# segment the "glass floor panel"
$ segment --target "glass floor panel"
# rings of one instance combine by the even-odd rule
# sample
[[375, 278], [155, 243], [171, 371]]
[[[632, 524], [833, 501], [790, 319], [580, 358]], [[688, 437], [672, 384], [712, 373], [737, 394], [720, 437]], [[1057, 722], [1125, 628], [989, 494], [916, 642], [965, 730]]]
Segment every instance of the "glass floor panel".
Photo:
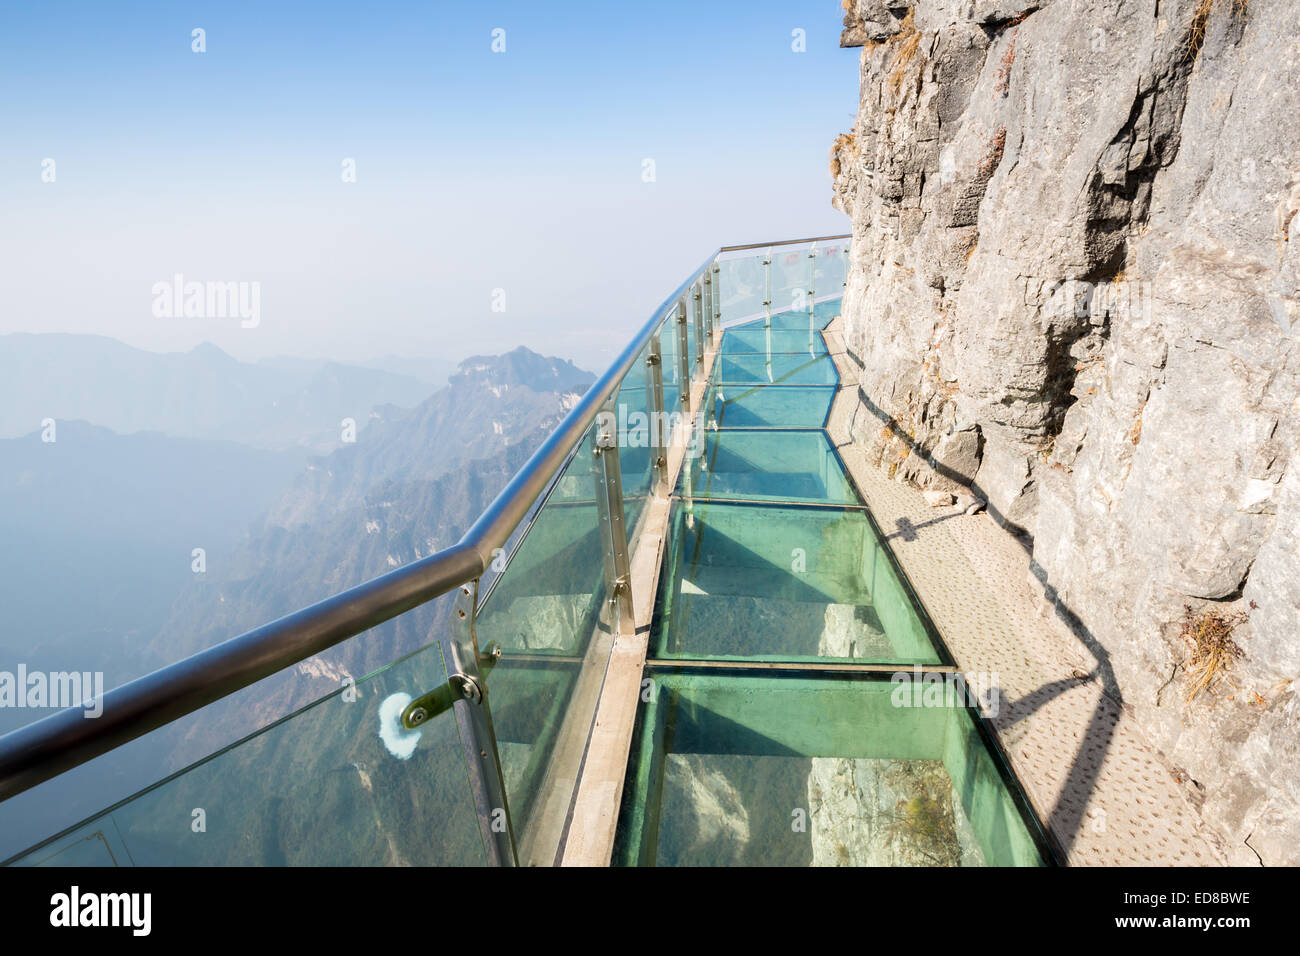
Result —
[[650, 656], [668, 659], [939, 664], [949, 660], [863, 509], [763, 504], [678, 501], [674, 506], [650, 644]]
[[650, 691], [639, 708], [614, 858], [621, 865], [702, 865], [1037, 866], [1051, 862], [1037, 823], [975, 721], [964, 689], [946, 684], [912, 684], [883, 677], [859, 677], [652, 669]]
[[716, 380], [721, 383], [811, 385], [838, 385], [838, 374], [829, 354], [813, 358], [806, 354], [775, 354], [770, 356], [760, 353], [739, 353], [730, 355], [720, 354], [716, 363]]
[[724, 387], [712, 384], [705, 404], [707, 420], [720, 428], [765, 427], [799, 427], [822, 428], [826, 421], [837, 390], [835, 386], [747, 386], [739, 385]]
[[721, 355], [751, 353], [797, 353], [813, 356], [827, 354], [827, 348], [820, 332], [808, 329], [798, 330], [783, 330], [768, 328], [751, 329], [729, 329], [724, 332], [721, 342]]
[[705, 431], [702, 452], [688, 459], [679, 481], [678, 493], [687, 497], [734, 498], [791, 502], [795, 501], [855, 505], [861, 503], [826, 433], [820, 429], [799, 430], [724, 429]]
[[[809, 326], [809, 315], [806, 311], [789, 311], [773, 314], [770, 319], [770, 326], [775, 329], [806, 330]], [[836, 298], [816, 303], [811, 323], [816, 330], [824, 329], [841, 311], [842, 298]], [[731, 329], [746, 329], [761, 328], [769, 323], [768, 317], [760, 317], [727, 327]]]

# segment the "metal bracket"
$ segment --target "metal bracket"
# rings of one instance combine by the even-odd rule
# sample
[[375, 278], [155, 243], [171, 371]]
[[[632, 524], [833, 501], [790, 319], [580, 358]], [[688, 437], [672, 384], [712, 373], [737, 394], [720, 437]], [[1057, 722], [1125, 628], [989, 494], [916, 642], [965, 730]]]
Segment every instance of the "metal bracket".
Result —
[[808, 254], [809, 262], [808, 291], [808, 312], [810, 316], [814, 313], [815, 293], [816, 244], [814, 242]]
[[[465, 674], [455, 673], [449, 676], [447, 681], [408, 704], [401, 716], [402, 723], [408, 729], [417, 729], [420, 725], [452, 708], [458, 699], [464, 699], [477, 705], [483, 701], [483, 690], [475, 679]], [[480, 656], [479, 665], [481, 674], [485, 679], [492, 667], [501, 657], [501, 648], [494, 643], [488, 646]]]
[[[594, 475], [597, 485], [596, 494], [605, 564], [607, 602], [610, 610], [617, 613], [617, 626], [635, 627], [630, 582], [630, 569], [617, 435], [606, 430], [597, 430], [594, 444]], [[616, 414], [616, 408], [612, 398], [597, 417], [597, 421]]]
[[687, 314], [685, 297], [678, 301], [677, 314], [677, 351], [679, 387], [679, 401], [688, 417], [691, 405], [691, 380], [688, 356], [689, 348], [687, 328]]
[[668, 461], [669, 423], [664, 404], [662, 357], [660, 339], [660, 333], [656, 333], [651, 339], [646, 361], [649, 371], [651, 422], [651, 438], [654, 449], [655, 487], [658, 494], [666, 495], [668, 491], [668, 477], [667, 473]]
[[[714, 341], [713, 328], [713, 312], [712, 303], [713, 299], [712, 284], [712, 273], [707, 268], [704, 274], [702, 287], [703, 295], [701, 306], [705, 339], [711, 347]], [[702, 345], [701, 354], [705, 350]]]
[[494, 643], [479, 653], [475, 628], [478, 584], [476, 580], [457, 589], [451, 625], [441, 640], [444, 663], [448, 677], [446, 682], [408, 704], [402, 714], [403, 725], [410, 729], [418, 728], [432, 718], [450, 709], [454, 710], [485, 850], [491, 865], [517, 866], [517, 855], [505, 787], [488, 700], [487, 675], [501, 657], [501, 648]]
[[712, 298], [710, 305], [713, 317], [713, 332], [715, 344], [721, 333], [721, 295], [720, 266], [716, 261], [711, 268], [714, 278], [712, 284]]
[[693, 297], [694, 305], [694, 314], [695, 338], [697, 345], [694, 361], [697, 371], [702, 373], [704, 365], [705, 335], [703, 297], [702, 293], [703, 289], [702, 282], [696, 282], [694, 289]]
[[766, 310], [767, 323], [770, 324], [772, 299], [771, 270], [771, 265], [772, 261], [770, 248], [768, 249], [764, 257], [763, 264], [765, 276], [765, 298], [763, 304]]

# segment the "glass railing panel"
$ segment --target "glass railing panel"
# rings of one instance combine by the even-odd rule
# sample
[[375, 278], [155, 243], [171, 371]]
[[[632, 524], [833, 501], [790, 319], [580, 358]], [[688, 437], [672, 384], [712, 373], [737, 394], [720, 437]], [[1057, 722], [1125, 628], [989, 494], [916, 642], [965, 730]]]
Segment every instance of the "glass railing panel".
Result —
[[655, 440], [652, 399], [648, 360], [650, 350], [648, 344], [639, 354], [620, 385], [616, 400], [618, 447], [626, 527], [629, 545], [633, 544], [637, 535], [640, 520], [651, 492], [654, 476]]
[[539, 798], [547, 786], [547, 779], [581, 666], [580, 662], [570, 659], [522, 653], [506, 653], [492, 668], [487, 677], [488, 697], [510, 814], [518, 843], [522, 840], [524, 825], [538, 810]]
[[742, 317], [766, 313], [766, 276], [763, 263], [766, 253], [762, 250], [721, 257], [718, 262], [719, 302], [723, 323], [730, 322]]
[[682, 413], [679, 362], [679, 347], [675, 314], [671, 311], [658, 332], [660, 344], [662, 360], [662, 371], [665, 411], [671, 413]]
[[706, 430], [701, 454], [691, 458], [679, 481], [678, 494], [700, 498], [738, 498], [756, 500], [791, 501], [857, 505], [860, 501], [826, 433], [819, 428], [806, 430]]
[[596, 498], [596, 459], [593, 453], [593, 438], [589, 431], [562, 472], [492, 590], [484, 597], [476, 625], [480, 648], [494, 641], [507, 653], [579, 657], [586, 651], [604, 592], [604, 564]]
[[749, 353], [767, 354], [784, 353], [800, 353], [814, 356], [826, 354], [827, 349], [819, 328], [812, 325], [813, 316], [805, 315], [803, 329], [752, 328], [730, 329], [724, 333], [720, 350], [721, 355], [733, 355]]
[[945, 663], [937, 637], [899, 574], [864, 509], [694, 501], [674, 505], [651, 642], [651, 655], [662, 658], [803, 661], [829, 660], [927, 665]]
[[768, 355], [761, 353], [721, 355], [716, 359], [714, 380], [720, 383], [751, 384], [824, 385], [838, 384], [838, 375], [833, 361], [827, 354], [816, 357], [798, 353], [791, 354], [785, 353]]
[[624, 865], [1041, 866], [1048, 860], [1039, 829], [1010, 778], [1000, 774], [960, 694], [918, 707], [902, 699], [903, 686], [886, 675], [880, 677], [651, 670], [652, 680], [641, 704], [626, 784], [615, 861]]
[[799, 427], [822, 428], [826, 422], [837, 390], [835, 386], [811, 386], [723, 385], [712, 383], [706, 400], [707, 418], [711, 427], [724, 428]]
[[447, 681], [441, 650], [434, 644], [324, 698], [112, 808], [14, 862], [20, 865], [483, 865], [486, 857], [454, 713], [448, 709], [412, 732], [401, 727], [400, 713], [408, 702]]
[[807, 313], [810, 304], [808, 296], [811, 264], [809, 246], [783, 246], [772, 249], [771, 279], [772, 289], [772, 313], [791, 311]]
[[606, 592], [604, 555], [597, 495], [600, 460], [594, 454], [593, 431], [588, 430], [490, 592], [482, 600], [476, 623], [477, 644], [484, 651], [494, 645], [504, 653], [487, 677], [488, 694], [506, 786], [506, 794], [521, 864], [549, 861], [559, 840], [596, 698], [589, 689], [598, 686], [609, 656], [608, 626], [600, 619]]
[[830, 296], [838, 298], [842, 296], [847, 272], [847, 247], [848, 239], [820, 243], [816, 246], [814, 264], [814, 289], [816, 298], [820, 299]]
[[687, 296], [687, 320], [686, 324], [688, 353], [688, 375], [691, 380], [695, 380], [698, 376], [699, 344], [696, 326], [696, 309], [698, 304], [693, 297], [696, 287], [693, 286]]

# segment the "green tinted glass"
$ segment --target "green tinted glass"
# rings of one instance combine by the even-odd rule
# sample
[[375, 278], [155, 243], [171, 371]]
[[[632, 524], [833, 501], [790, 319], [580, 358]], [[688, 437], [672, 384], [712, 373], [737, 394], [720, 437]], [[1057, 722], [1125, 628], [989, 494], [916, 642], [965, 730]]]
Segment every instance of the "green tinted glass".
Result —
[[922, 616], [862, 509], [735, 504], [696, 501], [692, 507], [683, 501], [674, 507], [652, 638], [651, 656], [682, 659], [837, 660], [878, 663], [935, 664], [944, 663]]
[[680, 413], [682, 409], [681, 402], [682, 391], [680, 386], [678, 324], [672, 312], [664, 322], [658, 334], [660, 340], [664, 402], [665, 413]]
[[561, 475], [502, 574], [484, 600], [479, 613], [477, 630], [480, 648], [494, 641], [505, 651], [568, 656], [581, 656], [595, 625], [604, 586], [604, 561], [599, 533], [599, 518], [595, 495], [595, 461], [592, 439], [589, 433]]
[[722, 386], [715, 384], [710, 387], [706, 402], [708, 420], [717, 428], [773, 427], [800, 427], [821, 428], [825, 422], [836, 392], [835, 386]]
[[650, 351], [647, 346], [639, 355], [625, 376], [617, 394], [616, 407], [620, 470], [628, 541], [633, 539], [650, 492], [654, 475], [654, 453], [652, 427], [652, 408], [647, 360]]
[[399, 715], [408, 702], [447, 681], [439, 646], [424, 649], [339, 692], [330, 695], [130, 799], [16, 862], [30, 865], [482, 865], [486, 858], [455, 717], [448, 709], [412, 732], [402, 729]]
[[825, 432], [820, 429], [794, 430], [723, 429], [705, 432], [700, 454], [687, 458], [679, 484], [679, 493], [685, 496], [858, 504], [859, 500]]
[[641, 708], [626, 785], [616, 860], [631, 865], [913, 865], [931, 866], [1042, 865], [1045, 861], [1036, 824], [1024, 810], [978, 732], [959, 688], [913, 701], [912, 686], [885, 678], [726, 674], [656, 671]]
[[755, 329], [728, 329], [724, 334], [721, 346], [721, 354], [728, 355], [747, 353], [798, 353], [816, 355], [826, 354], [827, 350], [819, 329], [805, 328], [801, 330]]
[[779, 354], [745, 353], [747, 354], [720, 355], [715, 366], [715, 380], [721, 383], [813, 385], [838, 383], [838, 376], [832, 359], [826, 354], [815, 358], [805, 354]]

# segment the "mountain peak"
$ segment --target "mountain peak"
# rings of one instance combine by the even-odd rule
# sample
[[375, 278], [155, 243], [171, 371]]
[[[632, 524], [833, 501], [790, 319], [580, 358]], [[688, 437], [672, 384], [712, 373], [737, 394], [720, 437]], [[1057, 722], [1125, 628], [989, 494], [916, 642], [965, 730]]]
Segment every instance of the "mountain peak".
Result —
[[236, 362], [238, 361], [218, 346], [210, 342], [205, 341], [198, 344], [188, 353], [192, 357], [207, 361]]
[[515, 386], [523, 386], [538, 392], [555, 392], [588, 385], [594, 380], [594, 376], [565, 360], [541, 355], [525, 347], [521, 346], [513, 350], [497, 356], [478, 355], [470, 357], [461, 362], [450, 378], [452, 386], [473, 385], [496, 388]]

